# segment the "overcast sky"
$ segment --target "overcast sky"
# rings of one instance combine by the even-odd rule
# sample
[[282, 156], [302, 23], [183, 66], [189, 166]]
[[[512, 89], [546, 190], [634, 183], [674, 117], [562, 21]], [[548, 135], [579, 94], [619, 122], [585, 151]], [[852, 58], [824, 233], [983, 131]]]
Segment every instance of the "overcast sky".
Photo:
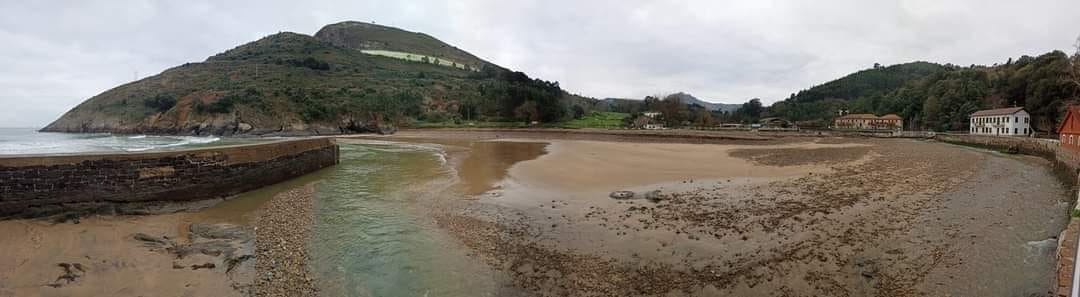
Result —
[[540, 78], [559, 81], [567, 91], [597, 98], [612, 97], [640, 98], [647, 95], [684, 91], [713, 102], [739, 103], [758, 96], [768, 103], [787, 97], [791, 93], [879, 63], [887, 65], [918, 60], [964, 65], [997, 63], [1022, 55], [1035, 55], [1057, 49], [1069, 52], [1080, 30], [1080, 0], [989, 1], [985, 0], [944, 1], [936, 0], [900, 1], [659, 1], [655, 0], [585, 1], [572, 0], [512, 1], [503, 0], [411, 1], [72, 1], [0, 1], [0, 127], [42, 127], [85, 99], [114, 87], [186, 62], [196, 62], [233, 47], [283, 30], [313, 35], [322, 25], [345, 20], [369, 21], [424, 32], [492, 62]]

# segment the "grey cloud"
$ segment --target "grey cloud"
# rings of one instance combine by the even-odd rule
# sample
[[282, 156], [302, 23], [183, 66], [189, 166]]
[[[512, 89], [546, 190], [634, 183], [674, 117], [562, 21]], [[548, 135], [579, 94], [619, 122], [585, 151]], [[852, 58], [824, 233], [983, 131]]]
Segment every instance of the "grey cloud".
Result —
[[1080, 32], [1080, 2], [1072, 0], [999, 1], [959, 0], [866, 1], [848, 0], [822, 1], [515, 1], [493, 0], [447, 1], [130, 1], [6, 1], [0, 4], [0, 104], [0, 126], [42, 126], [86, 98], [133, 79], [136, 71], [143, 78], [184, 62], [200, 61], [211, 55], [282, 30], [312, 34], [323, 25], [344, 20], [374, 21], [410, 30], [424, 32], [501, 65], [526, 72], [535, 77], [558, 81], [569, 91], [595, 97], [641, 97], [658, 93], [686, 91], [703, 98], [735, 104], [756, 96], [770, 103], [796, 91], [878, 63], [890, 64], [921, 60], [962, 65], [998, 63], [1015, 56], [1040, 54], [1055, 49], [1067, 50]]

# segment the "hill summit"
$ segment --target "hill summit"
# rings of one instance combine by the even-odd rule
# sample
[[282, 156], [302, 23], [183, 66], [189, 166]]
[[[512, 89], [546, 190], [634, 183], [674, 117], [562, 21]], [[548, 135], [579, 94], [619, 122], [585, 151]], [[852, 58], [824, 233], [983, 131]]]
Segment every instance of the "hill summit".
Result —
[[52, 132], [97, 132], [196, 135], [287, 135], [330, 134], [392, 130], [396, 126], [422, 121], [437, 122], [461, 120], [516, 121], [560, 121], [587, 104], [587, 99], [571, 95], [561, 89], [558, 83], [531, 78], [523, 73], [508, 70], [425, 34], [380, 25], [348, 21], [325, 26], [313, 36], [288, 32], [274, 34], [209, 57], [203, 62], [189, 63], [168, 69], [159, 74], [113, 88], [86, 100], [43, 129]]

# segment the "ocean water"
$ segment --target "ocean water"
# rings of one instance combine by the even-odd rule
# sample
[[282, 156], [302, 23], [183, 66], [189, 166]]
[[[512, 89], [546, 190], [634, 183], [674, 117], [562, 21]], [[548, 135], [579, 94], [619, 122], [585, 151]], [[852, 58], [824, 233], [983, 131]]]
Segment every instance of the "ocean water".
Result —
[[31, 128], [0, 128], [0, 155], [17, 154], [42, 154], [65, 153], [100, 152], [134, 152], [232, 144], [251, 142], [256, 140], [224, 140], [218, 137], [170, 136], [130, 135], [121, 135], [105, 133], [88, 133], [84, 134], [72, 133], [39, 132]]

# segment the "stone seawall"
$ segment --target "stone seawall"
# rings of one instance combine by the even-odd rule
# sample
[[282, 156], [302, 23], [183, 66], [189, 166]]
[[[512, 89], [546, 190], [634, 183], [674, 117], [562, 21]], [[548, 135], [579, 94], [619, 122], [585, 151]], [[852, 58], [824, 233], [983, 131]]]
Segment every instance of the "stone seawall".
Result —
[[275, 141], [264, 143], [162, 152], [132, 153], [32, 155], [0, 156], [0, 219], [9, 218], [36, 217], [72, 212], [109, 212], [128, 205], [144, 205], [167, 202], [182, 202], [224, 197], [280, 182], [337, 164], [339, 151], [335, 140], [330, 138]]

